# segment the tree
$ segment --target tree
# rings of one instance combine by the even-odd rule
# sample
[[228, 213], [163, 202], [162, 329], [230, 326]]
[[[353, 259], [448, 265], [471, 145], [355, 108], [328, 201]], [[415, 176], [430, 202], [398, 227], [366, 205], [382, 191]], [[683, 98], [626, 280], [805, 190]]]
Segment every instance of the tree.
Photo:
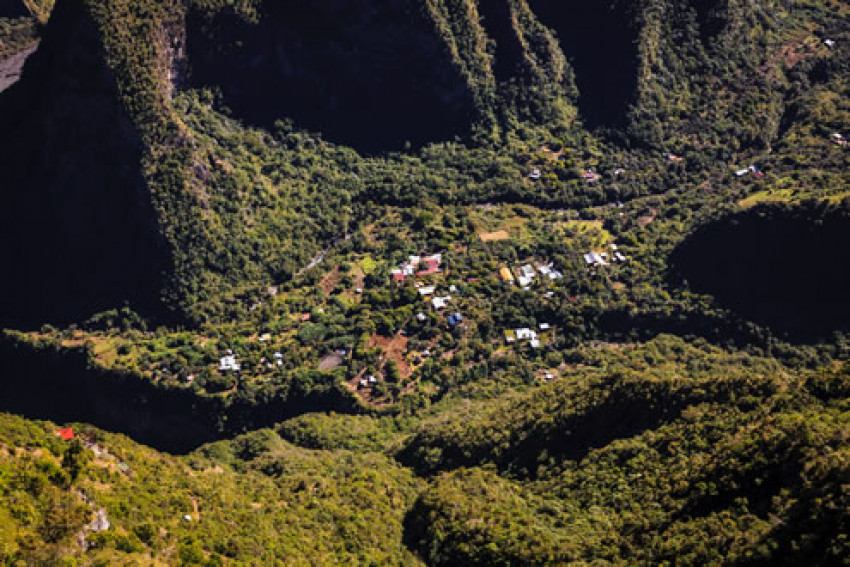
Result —
[[401, 379], [400, 371], [397, 362], [394, 360], [388, 360], [385, 366], [385, 376], [387, 381], [391, 383], [399, 383]]
[[73, 484], [79, 477], [90, 459], [90, 455], [85, 449], [79, 439], [74, 439], [68, 446], [63, 454], [62, 467], [68, 475], [69, 481]]

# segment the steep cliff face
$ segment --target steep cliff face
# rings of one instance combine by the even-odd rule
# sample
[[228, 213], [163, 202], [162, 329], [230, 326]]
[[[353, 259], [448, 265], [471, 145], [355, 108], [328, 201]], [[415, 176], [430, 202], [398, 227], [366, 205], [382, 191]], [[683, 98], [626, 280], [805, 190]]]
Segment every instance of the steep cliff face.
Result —
[[357, 1], [353, 2], [300, 0], [288, 2], [264, 2], [260, 8], [260, 17], [252, 21], [229, 6], [217, 12], [192, 10], [187, 18], [189, 62], [195, 84], [219, 87], [235, 115], [255, 124], [268, 126], [278, 119], [291, 118], [300, 126], [323, 132], [329, 139], [370, 151], [401, 149], [407, 140], [417, 145], [465, 134], [476, 113], [471, 89], [452, 60], [448, 47], [436, 33], [420, 3], [408, 0]]
[[626, 119], [628, 109], [635, 96], [637, 77], [638, 22], [635, 17], [639, 7], [634, 3], [618, 1], [594, 2], [584, 2], [577, 0], [528, 0], [531, 8], [545, 24], [556, 32], [560, 45], [574, 69], [579, 96], [579, 108], [584, 122], [590, 126], [622, 126]]
[[545, 26], [526, 0], [496, 0], [492, 1], [479, 1], [477, 5], [481, 24], [488, 37], [492, 73], [495, 79], [496, 105], [504, 110], [500, 118], [507, 116], [524, 121], [553, 126], [570, 125], [576, 116], [574, 101], [577, 96], [573, 72], [558, 42], [555, 31]]
[[749, 319], [754, 320], [794, 339], [813, 342], [850, 327], [850, 302], [845, 291], [850, 287], [850, 262], [842, 248], [850, 236], [850, 209], [818, 207], [809, 205], [793, 209], [778, 206], [757, 208], [748, 212], [724, 218], [702, 226], [673, 252], [672, 263], [677, 277], [684, 278], [695, 291], [713, 295], [719, 302]]
[[7, 254], [4, 272], [12, 276], [1, 278], [0, 317], [18, 321], [71, 320], [127, 301], [150, 308], [156, 301], [166, 254], [140, 163], [144, 146], [119, 102], [112, 73], [104, 61], [101, 41], [91, 20], [69, 2], [60, 4], [40, 49], [28, 61], [24, 79], [0, 97], [0, 168], [3, 172], [3, 209], [0, 236]]

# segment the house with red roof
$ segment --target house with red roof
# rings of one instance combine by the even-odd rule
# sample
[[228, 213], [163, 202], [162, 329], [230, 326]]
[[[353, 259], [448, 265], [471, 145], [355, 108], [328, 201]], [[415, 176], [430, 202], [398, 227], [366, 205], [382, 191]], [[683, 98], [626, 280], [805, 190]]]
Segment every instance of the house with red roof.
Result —
[[74, 431], [72, 427], [63, 428], [59, 429], [56, 433], [59, 437], [65, 441], [69, 441], [74, 439], [75, 435]]

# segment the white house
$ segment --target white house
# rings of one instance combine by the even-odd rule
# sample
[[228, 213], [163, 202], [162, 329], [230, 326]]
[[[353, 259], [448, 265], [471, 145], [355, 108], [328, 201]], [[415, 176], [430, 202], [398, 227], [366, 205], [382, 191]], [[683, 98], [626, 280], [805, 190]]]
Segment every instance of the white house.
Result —
[[586, 263], [590, 266], [595, 265], [605, 266], [608, 264], [605, 260], [604, 255], [595, 252], [591, 252], [584, 255], [584, 259]]
[[237, 361], [235, 355], [228, 355], [220, 358], [220, 371], [239, 371], [241, 367]]
[[432, 305], [436, 310], [440, 310], [446, 308], [451, 300], [451, 296], [445, 296], [443, 297], [434, 297], [432, 300]]
[[521, 328], [515, 330], [515, 335], [517, 340], [533, 340], [537, 338], [536, 332], [528, 328]]

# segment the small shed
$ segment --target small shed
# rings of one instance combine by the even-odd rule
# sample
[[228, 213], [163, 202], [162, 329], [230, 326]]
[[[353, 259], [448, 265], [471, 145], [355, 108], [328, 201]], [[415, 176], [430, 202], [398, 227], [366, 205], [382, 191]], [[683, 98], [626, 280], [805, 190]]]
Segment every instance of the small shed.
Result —
[[75, 439], [75, 435], [74, 431], [72, 427], [68, 427], [66, 428], [62, 428], [57, 431], [58, 436], [65, 441], [70, 441]]

